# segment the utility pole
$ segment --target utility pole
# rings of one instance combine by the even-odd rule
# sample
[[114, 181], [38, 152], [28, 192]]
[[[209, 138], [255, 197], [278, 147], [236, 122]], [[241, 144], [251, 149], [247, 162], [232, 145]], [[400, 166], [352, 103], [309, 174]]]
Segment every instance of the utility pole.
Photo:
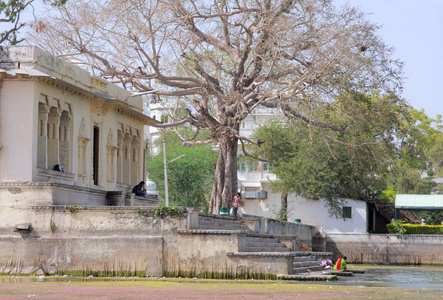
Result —
[[[164, 135], [163, 144], [163, 154], [164, 172], [165, 192], [165, 206], [169, 206], [169, 198], [168, 179], [168, 162], [166, 158], [166, 135]], [[169, 161], [169, 163], [179, 159], [185, 156], [187, 154], [183, 154]]]
[[168, 180], [167, 168], [166, 151], [166, 135], [164, 135], [163, 144], [163, 155], [164, 171], [164, 175], [165, 193], [165, 205], [168, 206], [169, 206], [169, 199]]

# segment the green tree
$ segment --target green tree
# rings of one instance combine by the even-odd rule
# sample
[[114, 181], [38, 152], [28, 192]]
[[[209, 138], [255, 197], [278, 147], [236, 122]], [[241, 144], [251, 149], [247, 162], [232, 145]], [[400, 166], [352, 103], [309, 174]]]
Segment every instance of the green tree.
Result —
[[[185, 154], [185, 156], [168, 164], [168, 176], [169, 198], [171, 204], [174, 205], [200, 208], [207, 211], [209, 202], [210, 192], [210, 186], [213, 180], [214, 173], [217, 154], [210, 145], [184, 146], [175, 134], [171, 132], [167, 133], [165, 131], [167, 143], [167, 159], [168, 161]], [[163, 149], [159, 154], [151, 158], [148, 162], [148, 169], [151, 173], [150, 177], [156, 184], [162, 196], [164, 196], [164, 178]], [[163, 138], [160, 138], [156, 146], [162, 149], [161, 145]]]
[[[398, 193], [407, 194], [430, 194], [436, 185], [433, 181], [433, 176], [441, 173], [440, 168], [443, 161], [441, 154], [443, 153], [443, 137], [441, 117], [437, 117], [437, 119], [430, 118], [425, 114], [423, 110], [419, 111], [410, 106], [406, 106], [400, 116], [400, 125], [399, 130], [395, 132], [395, 137], [397, 144], [397, 154], [392, 159], [392, 164], [387, 179], [387, 185], [392, 186]], [[424, 178], [423, 174], [427, 174]]]
[[[395, 147], [392, 137], [399, 123], [394, 113], [402, 109], [403, 103], [393, 96], [380, 96], [376, 94], [368, 96], [355, 93], [341, 95], [333, 105], [338, 106], [347, 106], [351, 103], [357, 107], [353, 108], [355, 121], [348, 129], [352, 134], [348, 135], [332, 132], [327, 139], [319, 128], [281, 121], [272, 121], [259, 128], [254, 134], [254, 138], [261, 139], [266, 142], [253, 154], [271, 161], [271, 170], [279, 179], [271, 184], [274, 191], [283, 191], [282, 204], [282, 213], [287, 212], [287, 203], [285, 194], [294, 192], [302, 196], [315, 199], [326, 199], [325, 203], [331, 214], [337, 216], [341, 216], [341, 198], [358, 198], [361, 191], [370, 186], [379, 186], [384, 183], [384, 178], [389, 166], [389, 156], [394, 153]], [[339, 123], [341, 118], [334, 107], [330, 107], [322, 111], [322, 117], [326, 122], [333, 118]], [[356, 143], [362, 146], [355, 147]]]

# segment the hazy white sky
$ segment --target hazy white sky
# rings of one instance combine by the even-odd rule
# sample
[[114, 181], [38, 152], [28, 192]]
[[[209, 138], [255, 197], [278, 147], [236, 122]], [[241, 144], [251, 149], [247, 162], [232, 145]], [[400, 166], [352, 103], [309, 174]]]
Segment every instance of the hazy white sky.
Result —
[[438, 114], [443, 114], [443, 95], [439, 88], [443, 86], [443, 0], [334, 0], [338, 3], [349, 3], [353, 6], [360, 7], [363, 12], [372, 13], [367, 17], [372, 21], [383, 26], [379, 33], [386, 44], [395, 48], [395, 57], [404, 62], [404, 70], [406, 78], [403, 96], [415, 109], [424, 109], [428, 116], [434, 117]]

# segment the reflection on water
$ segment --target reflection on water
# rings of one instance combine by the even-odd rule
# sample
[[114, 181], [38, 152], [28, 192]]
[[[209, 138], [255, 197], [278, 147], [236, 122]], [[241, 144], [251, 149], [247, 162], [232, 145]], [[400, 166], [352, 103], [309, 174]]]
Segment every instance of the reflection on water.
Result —
[[337, 284], [341, 285], [364, 286], [380, 286], [399, 287], [424, 288], [431, 285], [434, 288], [443, 288], [443, 267], [429, 267], [401, 266], [391, 267], [393, 266], [368, 267], [362, 266], [358, 266], [358, 268], [365, 269], [367, 273], [361, 274], [356, 274], [351, 277], [339, 277]]

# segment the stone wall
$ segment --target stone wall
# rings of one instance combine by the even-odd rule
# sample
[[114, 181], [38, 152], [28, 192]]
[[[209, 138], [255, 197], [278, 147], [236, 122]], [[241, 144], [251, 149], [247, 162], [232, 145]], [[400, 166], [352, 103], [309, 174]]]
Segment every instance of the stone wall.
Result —
[[[194, 234], [192, 229], [197, 213], [193, 212], [171, 217], [155, 217], [151, 208], [104, 207], [24, 206], [11, 204], [0, 206], [0, 273], [20, 273], [29, 274], [40, 269], [49, 274], [78, 273], [85, 274], [98, 273], [114, 275], [121, 274], [136, 274], [140, 276], [184, 275], [213, 274], [224, 274], [229, 277], [241, 274], [287, 274], [290, 259], [286, 257], [263, 257], [259, 264], [256, 258], [246, 256], [241, 258], [229, 255], [239, 250], [239, 235], [228, 230], [220, 233], [210, 231], [205, 234]], [[246, 220], [254, 228], [260, 228], [260, 218]], [[311, 231], [310, 226], [299, 224], [307, 232]], [[280, 233], [273, 229], [274, 234]]]
[[398, 264], [443, 264], [443, 235], [406, 235], [384, 234], [345, 234], [328, 234], [326, 240], [326, 250], [335, 253], [334, 259], [344, 256], [347, 256], [349, 262], [356, 263]]

